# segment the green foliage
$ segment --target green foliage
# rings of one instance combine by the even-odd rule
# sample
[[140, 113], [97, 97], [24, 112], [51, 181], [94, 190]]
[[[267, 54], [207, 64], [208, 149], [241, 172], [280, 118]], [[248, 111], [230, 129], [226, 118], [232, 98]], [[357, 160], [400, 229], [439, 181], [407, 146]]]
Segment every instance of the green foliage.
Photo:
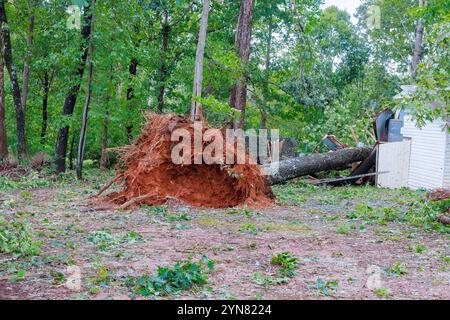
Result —
[[241, 224], [239, 228], [239, 231], [249, 233], [255, 235], [256, 235], [261, 232], [267, 231], [269, 229], [266, 227], [262, 227], [258, 226], [253, 223], [243, 223], [245, 224]]
[[30, 225], [25, 222], [21, 221], [7, 221], [0, 217], [0, 253], [12, 253], [16, 254], [20, 256], [32, 256], [40, 254], [40, 248], [42, 244], [34, 239], [34, 232]]
[[379, 297], [384, 298], [388, 298], [391, 294], [389, 289], [383, 288], [373, 289], [373, 293]]
[[317, 291], [318, 295], [325, 296], [331, 296], [336, 294], [338, 286], [338, 280], [327, 280], [320, 278], [316, 279], [315, 288]]
[[194, 262], [190, 259], [186, 261], [179, 261], [172, 267], [157, 267], [157, 273], [153, 275], [144, 275], [140, 277], [128, 279], [128, 285], [132, 287], [134, 292], [143, 296], [158, 295], [164, 296], [176, 293], [180, 291], [187, 290], [207, 284], [208, 275], [214, 268], [214, 262], [204, 256], [199, 262]]
[[101, 250], [105, 250], [112, 246], [116, 245], [118, 242], [118, 238], [110, 234], [109, 232], [100, 230], [101, 231], [97, 231], [91, 232], [88, 236], [88, 241], [99, 248]]
[[450, 16], [447, 14], [444, 21], [430, 27], [426, 39], [428, 52], [421, 63], [418, 68], [418, 74], [416, 82], [417, 90], [411, 94], [404, 97], [398, 107], [407, 107], [409, 112], [414, 118], [419, 126], [424, 126], [427, 121], [431, 121], [437, 119], [443, 119], [447, 127], [446, 129], [450, 131], [450, 124], [448, 120], [450, 113], [450, 80], [447, 73], [450, 69]]
[[408, 273], [407, 269], [405, 265], [399, 262], [398, 262], [393, 265], [385, 269], [385, 271], [388, 275], [395, 276], [400, 276], [404, 275]]
[[285, 277], [291, 278], [297, 275], [297, 272], [299, 259], [288, 252], [284, 252], [277, 254], [273, 255], [271, 259], [271, 263], [274, 265], [280, 266], [278, 272], [280, 276]]

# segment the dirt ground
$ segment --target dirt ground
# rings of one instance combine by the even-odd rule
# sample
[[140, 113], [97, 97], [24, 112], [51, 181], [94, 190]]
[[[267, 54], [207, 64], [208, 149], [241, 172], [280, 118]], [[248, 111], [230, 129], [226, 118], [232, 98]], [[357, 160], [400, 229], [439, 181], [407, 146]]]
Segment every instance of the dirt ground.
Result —
[[[393, 191], [364, 187], [325, 188], [291, 184], [275, 188], [278, 205], [263, 210], [237, 209], [199, 209], [176, 203], [158, 207], [145, 207], [132, 211], [95, 211], [86, 202], [88, 196], [95, 193], [106, 179], [99, 178], [95, 181], [80, 184], [73, 182], [24, 189], [20, 186], [0, 189], [0, 216], [29, 221], [43, 245], [38, 256], [17, 258], [10, 254], [0, 254], [0, 299], [160, 299], [156, 297], [144, 298], [131, 291], [126, 282], [130, 277], [155, 273], [157, 266], [169, 266], [182, 259], [207, 257], [215, 262], [215, 267], [205, 286], [162, 298], [165, 299], [427, 299], [450, 299], [449, 230], [428, 230], [407, 222], [348, 219], [348, 213], [361, 203], [374, 207], [396, 207], [408, 205], [422, 196], [406, 190]], [[283, 284], [270, 283], [266, 278], [275, 275], [276, 269], [271, 263], [272, 254], [288, 252], [299, 258], [298, 274]], [[371, 285], [375, 276], [379, 278], [375, 290]], [[69, 280], [74, 280], [75, 285], [68, 285]]]

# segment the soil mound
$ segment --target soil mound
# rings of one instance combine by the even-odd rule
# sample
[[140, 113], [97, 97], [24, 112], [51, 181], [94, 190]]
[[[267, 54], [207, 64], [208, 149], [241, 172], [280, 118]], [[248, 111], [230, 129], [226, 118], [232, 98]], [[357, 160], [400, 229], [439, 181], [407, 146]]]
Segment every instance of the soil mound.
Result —
[[[243, 205], [254, 207], [262, 207], [272, 204], [274, 197], [265, 177], [258, 165], [245, 163], [233, 165], [215, 164], [174, 164], [171, 157], [172, 148], [179, 142], [171, 141], [172, 132], [177, 129], [185, 129], [194, 135], [194, 124], [187, 117], [173, 114], [158, 115], [153, 113], [146, 116], [146, 124], [139, 137], [134, 144], [119, 149], [119, 155], [122, 168], [118, 170], [116, 178], [101, 190], [99, 195], [113, 183], [120, 183], [124, 186], [121, 191], [111, 193], [106, 196], [107, 200], [116, 204], [123, 208], [142, 204], [153, 205], [160, 205], [171, 199], [176, 199], [195, 206], [221, 208]], [[224, 154], [229, 146], [224, 142], [223, 146]], [[191, 143], [192, 159], [194, 155], [194, 144]], [[203, 142], [203, 149], [214, 140], [210, 142]], [[236, 155], [235, 148], [232, 148], [234, 157]], [[203, 133], [209, 128], [202, 128]]]

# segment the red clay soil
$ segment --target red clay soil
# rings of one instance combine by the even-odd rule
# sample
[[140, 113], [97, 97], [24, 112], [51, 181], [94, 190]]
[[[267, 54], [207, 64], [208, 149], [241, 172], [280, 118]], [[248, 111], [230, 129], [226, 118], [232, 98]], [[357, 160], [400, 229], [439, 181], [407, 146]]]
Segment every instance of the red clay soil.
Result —
[[[149, 113], [146, 117], [147, 122], [139, 137], [133, 145], [122, 148], [120, 156], [122, 167], [117, 173], [117, 182], [122, 183], [123, 187], [121, 191], [111, 193], [105, 197], [108, 201], [118, 205], [160, 205], [171, 199], [176, 199], [195, 206], [215, 208], [223, 208], [244, 205], [252, 207], [264, 207], [272, 204], [274, 197], [265, 177], [261, 173], [259, 166], [252, 164], [231, 165], [215, 164], [210, 165], [202, 164], [177, 165], [172, 162], [171, 155], [172, 148], [177, 142], [171, 142], [171, 134], [175, 129], [184, 128], [193, 134], [194, 130], [193, 123], [186, 117], [174, 114], [158, 115]], [[208, 128], [203, 128], [204, 133]], [[203, 143], [204, 148], [208, 143]], [[227, 145], [224, 143], [224, 151]]]

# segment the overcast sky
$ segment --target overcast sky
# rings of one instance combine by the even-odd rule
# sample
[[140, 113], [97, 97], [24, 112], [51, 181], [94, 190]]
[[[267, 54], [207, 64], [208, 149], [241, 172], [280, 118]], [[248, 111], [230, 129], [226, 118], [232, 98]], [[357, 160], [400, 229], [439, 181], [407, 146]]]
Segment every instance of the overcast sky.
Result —
[[339, 8], [340, 9], [345, 10], [349, 13], [352, 18], [352, 22], [356, 24], [356, 19], [352, 15], [356, 12], [356, 8], [361, 4], [361, 0], [325, 0], [323, 7], [324, 8], [331, 6], [335, 6]]

